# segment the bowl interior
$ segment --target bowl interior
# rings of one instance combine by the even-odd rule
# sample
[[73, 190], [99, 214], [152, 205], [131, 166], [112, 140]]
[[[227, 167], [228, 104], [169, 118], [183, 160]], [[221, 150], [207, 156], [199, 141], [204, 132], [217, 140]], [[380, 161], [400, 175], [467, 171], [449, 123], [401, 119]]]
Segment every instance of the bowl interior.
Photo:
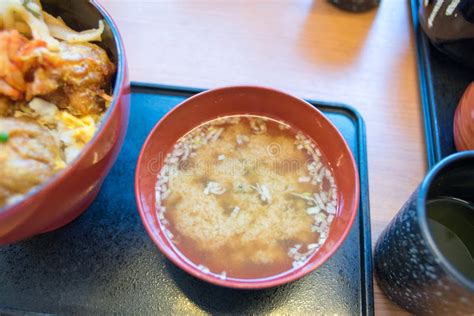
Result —
[[[332, 255], [346, 237], [356, 216], [359, 197], [359, 185], [358, 174], [353, 157], [347, 144], [337, 130], [321, 112], [302, 100], [272, 89], [257, 87], [229, 87], [204, 92], [185, 101], [166, 115], [153, 129], [143, 147], [137, 165], [135, 189], [140, 215], [150, 236], [165, 255], [178, 266], [195, 276], [209, 282], [220, 285], [238, 288], [261, 288], [282, 284], [298, 278], [318, 267]], [[214, 118], [237, 114], [250, 114], [266, 116], [284, 121], [294, 126], [309, 136], [317, 143], [332, 169], [338, 188], [338, 210], [326, 242], [316, 254], [302, 267], [277, 276], [264, 279], [236, 279], [228, 278], [224, 281], [201, 272], [183, 258], [181, 254], [175, 250], [160, 228], [155, 210], [155, 184], [157, 175], [163, 165], [163, 159], [178, 139], [195, 127]]]

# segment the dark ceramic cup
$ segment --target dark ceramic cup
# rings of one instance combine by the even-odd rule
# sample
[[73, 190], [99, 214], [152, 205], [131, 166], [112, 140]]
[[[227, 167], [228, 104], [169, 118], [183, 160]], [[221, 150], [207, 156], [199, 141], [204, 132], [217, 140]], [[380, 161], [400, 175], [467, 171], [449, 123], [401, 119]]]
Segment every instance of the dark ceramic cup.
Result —
[[[450, 315], [461, 314], [465, 315], [474, 313], [474, 279], [459, 271], [440, 249], [440, 245], [435, 240], [428, 222], [426, 201], [442, 197], [450, 197], [462, 200], [473, 205], [474, 201], [474, 151], [467, 151], [450, 156], [439, 163], [427, 175], [420, 186], [413, 194], [382, 234], [377, 242], [375, 252], [375, 271], [379, 286], [388, 297], [400, 306], [415, 314], [439, 314]], [[468, 231], [468, 238], [473, 238], [474, 230]], [[472, 245], [470, 244], [472, 257]]]
[[437, 49], [459, 62], [474, 68], [474, 54], [472, 53], [474, 48], [474, 0], [442, 1], [426, 1], [416, 0], [420, 2], [419, 11], [419, 20], [422, 28], [432, 43]]
[[354, 12], [364, 12], [369, 10], [376, 6], [380, 3], [380, 0], [329, 0], [329, 3], [330, 2], [336, 6], [344, 10]]

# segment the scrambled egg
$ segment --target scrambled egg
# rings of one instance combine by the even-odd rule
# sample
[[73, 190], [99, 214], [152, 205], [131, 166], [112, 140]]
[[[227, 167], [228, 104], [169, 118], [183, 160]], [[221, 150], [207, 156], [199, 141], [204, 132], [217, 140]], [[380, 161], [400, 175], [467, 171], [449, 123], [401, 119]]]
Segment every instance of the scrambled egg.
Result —
[[66, 162], [69, 163], [79, 155], [80, 151], [91, 138], [95, 135], [96, 125], [94, 118], [90, 115], [78, 118], [64, 111], [60, 111], [57, 115], [58, 123], [58, 131], [60, 140], [65, 144], [65, 156]]
[[64, 146], [65, 162], [69, 164], [73, 160], [79, 155], [80, 151], [85, 145], [94, 136], [97, 126], [96, 122], [101, 118], [95, 115], [75, 116], [64, 110], [59, 110], [56, 105], [39, 98], [34, 98], [28, 105], [38, 117], [39, 122], [46, 126], [50, 126], [53, 132], [56, 132], [58, 138]]

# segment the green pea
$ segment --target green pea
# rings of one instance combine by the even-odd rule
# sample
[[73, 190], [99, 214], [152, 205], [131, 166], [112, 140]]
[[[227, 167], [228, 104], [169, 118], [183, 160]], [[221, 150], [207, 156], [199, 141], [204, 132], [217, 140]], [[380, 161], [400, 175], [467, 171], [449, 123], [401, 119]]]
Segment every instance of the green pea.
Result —
[[0, 143], [6, 143], [9, 139], [9, 134], [6, 132], [0, 132]]

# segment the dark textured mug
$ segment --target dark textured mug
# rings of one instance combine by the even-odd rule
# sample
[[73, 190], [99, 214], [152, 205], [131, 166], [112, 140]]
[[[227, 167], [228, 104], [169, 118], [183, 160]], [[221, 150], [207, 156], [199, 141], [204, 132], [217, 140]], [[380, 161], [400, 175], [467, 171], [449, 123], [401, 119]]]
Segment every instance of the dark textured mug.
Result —
[[355, 12], [363, 12], [371, 9], [376, 6], [380, 3], [380, 0], [329, 0], [329, 2], [344, 10]]
[[[473, 278], [459, 271], [440, 249], [440, 245], [436, 242], [428, 223], [426, 201], [445, 197], [449, 197], [465, 201], [466, 205], [474, 205], [474, 151], [467, 151], [450, 156], [439, 163], [427, 175], [420, 186], [413, 194], [382, 234], [377, 242], [375, 250], [375, 271], [379, 286], [388, 297], [400, 306], [415, 314], [474, 314], [474, 282]], [[468, 237], [472, 240], [474, 230], [467, 230]], [[472, 260], [472, 245], [470, 245]]]

